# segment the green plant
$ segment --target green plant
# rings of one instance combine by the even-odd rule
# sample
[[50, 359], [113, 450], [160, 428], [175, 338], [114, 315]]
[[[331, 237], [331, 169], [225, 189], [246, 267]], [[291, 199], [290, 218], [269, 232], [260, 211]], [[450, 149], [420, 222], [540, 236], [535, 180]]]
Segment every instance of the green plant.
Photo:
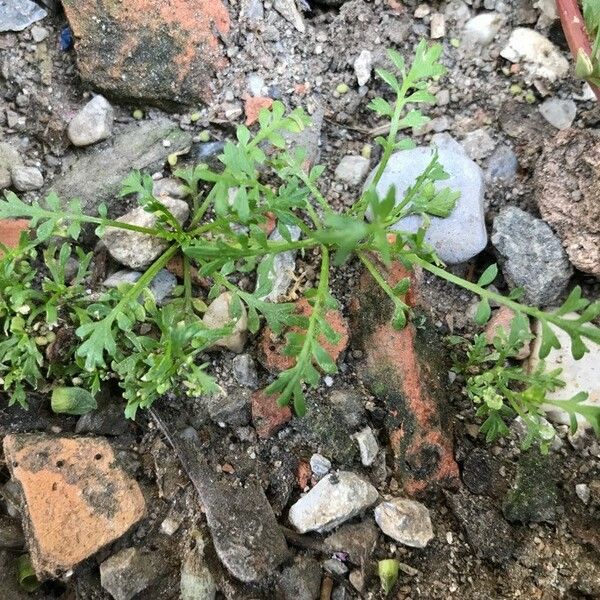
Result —
[[[482, 297], [476, 319], [481, 325], [489, 318], [492, 299], [522, 314], [541, 320], [543, 333], [542, 355], [559, 345], [549, 323], [568, 331], [576, 357], [586, 352], [585, 339], [600, 342], [600, 331], [590, 323], [600, 312], [600, 303], [589, 304], [578, 296], [552, 314], [518, 303], [518, 292], [505, 297], [488, 289], [498, 270], [493, 264], [475, 284], [449, 273], [424, 238], [431, 217], [446, 217], [454, 208], [458, 194], [435, 185], [448, 178], [436, 156], [397, 205], [393, 188], [383, 199], [375, 191], [392, 153], [413, 147], [411, 139], [400, 134], [427, 121], [417, 106], [435, 101], [427, 84], [445, 73], [439, 59], [443, 48], [420, 43], [410, 68], [396, 51], [388, 53], [397, 73], [379, 69], [378, 74], [392, 88], [393, 100], [377, 98], [369, 105], [379, 116], [390, 120], [389, 135], [376, 139], [384, 154], [371, 182], [351, 208], [337, 214], [317, 186], [325, 167], [315, 166], [305, 171], [306, 151], [289, 149], [285, 136], [301, 131], [310, 122], [300, 108], [286, 114], [283, 104], [275, 101], [271, 111], [261, 110], [256, 134], [243, 125], [237, 128], [237, 142], [227, 142], [221, 157], [222, 170], [216, 171], [202, 165], [176, 172], [192, 198], [192, 218], [184, 228], [152, 193], [152, 179], [135, 172], [125, 180], [123, 195], [136, 195], [141, 205], [157, 217], [156, 225], [147, 229], [108, 219], [106, 208], [101, 206], [98, 216], [83, 215], [76, 201], [61, 211], [57, 197], [51, 195], [44, 204], [26, 204], [10, 192], [0, 204], [0, 218], [27, 217], [37, 229], [37, 238], [6, 257], [2, 262], [27, 273], [31, 283], [16, 282], [7, 274], [0, 288], [3, 297], [15, 287], [36, 306], [36, 317], [28, 321], [26, 335], [42, 321], [40, 310], [51, 296], [49, 285], [34, 287], [32, 260], [41, 244], [60, 232], [77, 240], [81, 225], [93, 224], [99, 237], [107, 227], [118, 227], [162, 238], [168, 246], [136, 283], [91, 298], [80, 292], [66, 306], [58, 295], [52, 315], [58, 315], [59, 326], [74, 328], [78, 339], [71, 352], [71, 369], [51, 373], [60, 385], [71, 384], [96, 392], [104, 379], [115, 378], [123, 388], [129, 418], [181, 381], [192, 395], [216, 390], [216, 383], [195, 358], [230, 330], [245, 309], [251, 333], [258, 332], [263, 319], [277, 335], [289, 329], [285, 354], [294, 358], [294, 365], [276, 378], [266, 391], [276, 394], [280, 405], [292, 404], [299, 415], [305, 414], [304, 387], [318, 385], [321, 373], [334, 373], [337, 367], [318, 340], [338, 341], [324, 314], [337, 305], [329, 289], [329, 270], [356, 256], [394, 303], [393, 327], [404, 328], [411, 311], [403, 299], [409, 287], [408, 278], [391, 288], [377, 262], [401, 261], [407, 268], [421, 267]], [[273, 284], [268, 276], [276, 254], [290, 250], [320, 252], [320, 270], [317, 283], [305, 293], [313, 311], [307, 316], [297, 315], [291, 303], [274, 304], [263, 300]], [[210, 331], [199, 318], [204, 304], [194, 297], [191, 266], [213, 282], [207, 302], [225, 290], [232, 294], [231, 324], [222, 330]], [[162, 268], [179, 253], [183, 254], [184, 278], [176, 299], [165, 307], [157, 307], [145, 288]], [[33, 388], [41, 382], [44, 357], [33, 347], [23, 379]], [[391, 230], [393, 224], [406, 215], [421, 215], [423, 224], [417, 233]], [[238, 285], [240, 276], [257, 272], [257, 291], [250, 293]], [[268, 240], [263, 225], [274, 215], [282, 241]], [[0, 352], [2, 369], [11, 372], [15, 357]], [[23, 403], [25, 397], [5, 378], [5, 389]], [[2, 313], [3, 328], [10, 334], [12, 313]], [[289, 228], [296, 225], [303, 233], [299, 241], [292, 240]], [[577, 321], [565, 318], [566, 310], [581, 312]]]

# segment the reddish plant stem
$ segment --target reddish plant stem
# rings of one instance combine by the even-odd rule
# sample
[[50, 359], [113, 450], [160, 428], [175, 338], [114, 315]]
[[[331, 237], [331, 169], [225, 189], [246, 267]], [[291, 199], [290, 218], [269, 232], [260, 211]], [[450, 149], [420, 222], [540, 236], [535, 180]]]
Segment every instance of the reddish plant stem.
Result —
[[[592, 49], [588, 34], [585, 28], [585, 23], [578, 4], [578, 0], [556, 0], [557, 9], [559, 14], [564, 32], [570, 49], [576, 61], [577, 60], [579, 51], [583, 50], [587, 56], [591, 57]], [[599, 102], [600, 100], [600, 89], [591, 83], [589, 83]]]

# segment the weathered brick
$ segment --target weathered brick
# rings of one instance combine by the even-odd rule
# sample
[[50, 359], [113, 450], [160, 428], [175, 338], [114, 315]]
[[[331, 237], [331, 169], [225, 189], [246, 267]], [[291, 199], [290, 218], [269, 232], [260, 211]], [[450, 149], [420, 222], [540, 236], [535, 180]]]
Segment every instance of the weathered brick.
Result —
[[41, 434], [7, 435], [4, 439], [4, 454], [13, 478], [20, 485], [24, 507], [24, 524], [33, 565], [39, 577], [54, 577], [75, 566], [124, 534], [144, 516], [145, 502], [138, 484], [116, 465], [114, 453], [109, 443], [101, 438], [76, 438], [54, 437]]
[[259, 437], [265, 439], [270, 437], [276, 433], [285, 426], [285, 424], [291, 420], [292, 414], [291, 410], [289, 406], [280, 407], [277, 403], [276, 396], [266, 394], [264, 390], [259, 390], [252, 395], [252, 420]]
[[[445, 409], [444, 384], [447, 375], [442, 342], [424, 315], [424, 325], [417, 328], [411, 321], [402, 330], [395, 330], [391, 325], [392, 303], [366, 271], [360, 279], [359, 289], [353, 301], [353, 334], [364, 351], [363, 379], [387, 411], [385, 424], [398, 469], [401, 473], [405, 489], [409, 494], [416, 494], [438, 484], [452, 487], [458, 483], [458, 468], [453, 455], [452, 435]], [[405, 301], [415, 308], [419, 296], [418, 277], [396, 262], [387, 274], [388, 281], [392, 286], [405, 277], [411, 277], [411, 289]]]
[[[28, 229], [29, 225], [29, 221], [25, 219], [2, 219], [0, 222], [0, 243], [8, 248], [15, 248], [18, 244], [22, 232]], [[2, 255], [2, 250], [0, 250], [0, 258]]]

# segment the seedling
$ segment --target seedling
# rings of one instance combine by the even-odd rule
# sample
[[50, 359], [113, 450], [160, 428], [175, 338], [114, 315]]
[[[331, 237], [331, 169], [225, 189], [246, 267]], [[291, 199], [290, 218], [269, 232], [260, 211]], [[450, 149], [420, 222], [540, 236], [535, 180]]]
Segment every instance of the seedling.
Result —
[[[306, 167], [306, 150], [289, 148], [285, 137], [303, 130], [310, 121], [300, 108], [287, 113], [281, 101], [260, 113], [258, 130], [253, 134], [246, 126], [237, 127], [237, 142], [227, 142], [221, 157], [222, 171], [213, 170], [203, 164], [176, 172], [191, 196], [192, 218], [184, 229], [152, 192], [152, 178], [133, 172], [124, 183], [123, 196], [136, 195], [142, 207], [158, 217], [155, 227], [137, 227], [109, 219], [103, 205], [95, 216], [83, 214], [78, 200], [63, 205], [53, 193], [42, 203], [27, 204], [10, 192], [0, 204], [0, 218], [30, 218], [36, 240], [22, 239], [18, 248], [7, 252], [0, 265], [0, 324], [7, 338], [0, 346], [0, 377], [11, 402], [26, 405], [26, 390], [44, 385], [78, 387], [97, 394], [103, 380], [117, 380], [127, 401], [126, 414], [130, 418], [171, 389], [184, 389], [191, 395], [210, 394], [220, 389], [198, 357], [231, 330], [245, 309], [251, 333], [257, 333], [263, 320], [277, 334], [288, 332], [285, 354], [295, 359], [292, 367], [280, 373], [267, 389], [281, 405], [293, 404], [297, 415], [305, 414], [305, 388], [318, 386], [322, 373], [335, 373], [338, 367], [318, 340], [339, 340], [324, 315], [338, 305], [329, 287], [330, 271], [351, 259], [359, 260], [383, 289], [394, 307], [392, 325], [403, 329], [412, 313], [405, 301], [409, 280], [390, 287], [380, 266], [399, 260], [406, 268], [422, 268], [481, 297], [475, 320], [482, 326], [490, 317], [492, 301], [511, 307], [522, 320], [532, 317], [542, 324], [542, 357], [560, 345], [549, 324], [568, 332], [575, 358], [587, 352], [586, 339], [600, 344], [600, 330], [591, 323], [600, 313], [600, 303], [584, 301], [577, 287], [562, 308], [550, 313], [520, 303], [518, 290], [505, 297], [489, 288], [499, 270], [492, 264], [475, 284], [450, 273], [424, 239], [431, 217], [445, 218], [453, 211], [459, 194], [437, 185], [448, 177], [436, 156], [398, 204], [393, 189], [383, 198], [375, 190], [393, 153], [415, 146], [403, 132], [427, 123], [418, 106], [436, 101], [427, 84], [446, 72], [439, 60], [443, 47], [420, 42], [410, 67], [398, 52], [388, 52], [394, 71], [381, 69], [377, 72], [393, 91], [392, 99], [376, 98], [369, 107], [389, 122], [389, 134], [375, 140], [384, 153], [372, 180], [350, 209], [336, 213], [318, 187], [324, 166]], [[58, 253], [51, 245], [58, 234], [77, 242], [82, 226], [92, 224], [100, 238], [106, 227], [120, 227], [163, 239], [168, 246], [135, 284], [90, 297], [84, 286], [90, 257], [75, 246], [80, 268], [70, 285], [65, 284], [65, 268], [73, 251], [66, 240]], [[304, 294], [313, 309], [309, 316], [296, 315], [293, 304], [263, 301], [273, 285], [268, 275], [276, 254], [291, 250], [320, 253], [319, 281]], [[232, 293], [231, 324], [219, 330], [208, 329], [200, 319], [203, 303], [198, 301], [192, 285], [192, 267], [212, 282], [207, 303], [224, 290]], [[160, 270], [179, 254], [183, 255], [184, 277], [176, 299], [160, 308], [146, 288]], [[416, 233], [392, 230], [392, 226], [408, 215], [420, 215], [423, 224]], [[274, 216], [283, 241], [268, 240], [263, 225]], [[256, 273], [257, 289], [251, 293], [238, 285], [240, 277]], [[509, 409], [485, 402], [490, 412], [504, 418]], [[572, 414], [583, 414], [575, 401], [563, 405]], [[301, 228], [301, 240], [291, 240], [290, 226]], [[599, 411], [583, 415], [597, 423]], [[578, 312], [577, 320], [565, 318], [567, 312]], [[45, 266], [39, 270], [35, 266], [41, 259]], [[70, 343], [55, 345], [66, 337]]]

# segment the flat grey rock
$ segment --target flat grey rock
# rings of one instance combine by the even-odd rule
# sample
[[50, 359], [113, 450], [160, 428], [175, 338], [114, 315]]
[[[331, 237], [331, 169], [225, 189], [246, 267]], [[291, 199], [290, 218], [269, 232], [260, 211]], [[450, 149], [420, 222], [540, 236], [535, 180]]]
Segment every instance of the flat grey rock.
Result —
[[[63, 174], [56, 179], [51, 188], [65, 202], [73, 198], [81, 199], [84, 213], [95, 215], [100, 204], [107, 203], [110, 216], [117, 216], [122, 213], [126, 201], [118, 196], [124, 179], [133, 170], [143, 170], [152, 171], [162, 168], [169, 154], [183, 150], [191, 145], [191, 133], [182, 131], [177, 124], [167, 118], [132, 123], [113, 135], [107, 142], [95, 145], [76, 154], [73, 161], [65, 167]], [[167, 148], [163, 142], [170, 144]]]
[[73, 145], [81, 147], [90, 145], [108, 138], [112, 133], [114, 114], [114, 110], [108, 101], [102, 95], [96, 95], [76, 114], [69, 124], [67, 131], [68, 136]]
[[516, 207], [505, 207], [494, 220], [492, 242], [500, 256], [503, 274], [511, 287], [523, 287], [527, 301], [536, 305], [548, 306], [557, 301], [566, 290], [573, 272], [566, 253], [559, 239], [545, 222]]
[[[432, 144], [437, 147], [440, 161], [450, 178], [436, 184], [437, 189], [450, 188], [461, 193], [455, 209], [449, 217], [444, 219], [431, 217], [431, 224], [424, 238], [434, 249], [443, 261], [450, 264], [462, 263], [474, 257], [487, 246], [487, 235], [484, 218], [484, 180], [481, 168], [469, 158], [462, 146], [447, 134], [439, 134], [432, 137]], [[418, 147], [413, 149], [395, 153], [391, 158], [377, 187], [377, 191], [380, 197], [384, 196], [392, 185], [396, 186], [396, 203], [400, 202], [408, 189], [429, 164], [433, 155], [433, 147]], [[422, 217], [413, 215], [400, 220], [393, 228], [416, 233], [422, 221]], [[368, 179], [367, 186], [374, 173]]]
[[0, 3], [0, 32], [15, 31], [15, 32], [24, 30], [32, 24], [46, 17], [48, 12], [35, 3], [30, 0], [2, 0]]
[[434, 536], [429, 511], [426, 506], [419, 502], [404, 498], [395, 498], [388, 501], [382, 502], [374, 511], [376, 522], [383, 532], [394, 540], [407, 546], [424, 549]]

